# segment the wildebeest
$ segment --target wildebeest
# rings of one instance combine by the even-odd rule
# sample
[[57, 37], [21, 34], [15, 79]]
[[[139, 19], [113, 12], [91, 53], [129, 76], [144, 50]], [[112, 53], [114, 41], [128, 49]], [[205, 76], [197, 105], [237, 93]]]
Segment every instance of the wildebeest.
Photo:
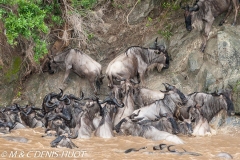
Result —
[[[96, 136], [104, 138], [110, 138], [114, 136], [113, 129], [113, 122], [117, 108], [121, 108], [125, 106], [120, 104], [119, 104], [115, 98], [110, 95], [106, 99], [101, 102], [97, 101], [98, 104], [100, 108], [100, 116], [102, 117], [97, 126], [95, 133], [94, 132], [95, 136]], [[101, 106], [103, 105], [104, 107]]]
[[168, 68], [169, 64], [169, 57], [167, 53], [168, 52], [161, 52], [160, 49], [153, 49], [136, 46], [131, 46], [133, 47], [128, 48], [125, 53], [123, 53], [118, 56], [113, 60], [110, 62], [106, 70], [106, 74], [109, 81], [108, 87], [112, 88], [113, 86], [113, 80], [117, 78], [118, 79], [134, 79], [139, 76], [141, 82], [144, 86], [144, 76], [149, 66], [153, 67], [157, 67], [158, 71], [161, 71], [163, 67], [164, 68]]
[[211, 133], [211, 129], [209, 124], [206, 118], [204, 118], [200, 112], [199, 108], [197, 107], [195, 107], [195, 112], [194, 127], [193, 132], [192, 134], [196, 136], [201, 136], [210, 135]]
[[173, 132], [176, 133], [180, 132], [178, 130], [177, 124], [174, 118], [174, 115], [179, 105], [181, 106], [187, 102], [187, 100], [184, 94], [178, 89], [174, 86], [167, 84], [164, 83], [164, 85], [166, 89], [166, 91], [161, 91], [165, 94], [163, 99], [160, 99], [151, 104], [138, 109], [133, 112], [136, 115], [135, 118], [143, 118], [143, 120], [154, 120], [159, 117], [167, 117], [171, 123], [173, 128]]
[[25, 107], [21, 107], [20, 110], [21, 110], [20, 113], [22, 121], [26, 124], [25, 125], [30, 127], [31, 128], [39, 127], [43, 127], [44, 125], [42, 121], [42, 120], [44, 116], [41, 111], [43, 110], [40, 108], [34, 107], [36, 106], [26, 105]]
[[226, 16], [222, 19], [219, 25], [222, 25], [230, 14], [234, 6], [235, 13], [234, 22], [233, 20], [233, 25], [235, 25], [239, 7], [239, 1], [237, 0], [197, 0], [193, 7], [189, 7], [188, 5], [181, 8], [185, 9], [185, 13], [184, 13], [186, 28], [189, 31], [193, 30], [191, 29], [193, 28], [191, 27], [196, 28], [202, 32], [202, 38], [201, 51], [204, 52], [209, 34], [211, 30], [212, 25], [216, 17], [225, 12], [227, 12]]
[[51, 147], [66, 147], [71, 149], [75, 148], [79, 148], [71, 141], [72, 140], [67, 137], [63, 135], [62, 135], [60, 136], [59, 136], [54, 140], [51, 142]]
[[77, 49], [69, 49], [59, 54], [58, 54], [51, 59], [50, 62], [50, 66], [51, 70], [49, 70], [49, 73], [54, 73], [59, 64], [65, 64], [65, 68], [66, 68], [64, 77], [63, 82], [64, 83], [65, 83], [71, 70], [79, 76], [81, 77], [85, 77], [89, 81], [90, 85], [94, 91], [95, 95], [100, 89], [100, 85], [104, 83], [102, 81], [104, 77], [102, 74], [102, 69], [101, 64], [100, 64], [91, 58], [91, 57]]
[[[0, 127], [5, 127], [4, 132], [7, 131], [7, 132], [11, 130], [12, 129], [17, 129], [26, 128], [25, 124], [24, 126], [20, 115], [20, 106], [17, 104], [13, 104], [15, 105], [8, 106], [4, 108], [3, 107], [0, 111]], [[5, 130], [6, 129], [8, 130]]]
[[190, 94], [186, 96], [188, 100], [186, 104], [184, 105], [191, 106], [199, 106], [200, 113], [202, 114], [204, 118], [206, 118], [209, 123], [213, 117], [217, 115], [217, 113], [221, 111], [221, 110], [225, 110], [229, 116], [234, 115], [234, 105], [231, 99], [231, 95], [230, 97], [231, 91], [229, 90], [224, 90], [220, 92], [222, 93], [214, 93], [210, 94], [201, 92], [195, 92]]
[[156, 90], [152, 90], [147, 88], [141, 87], [140, 88], [139, 86], [134, 88], [134, 101], [135, 105], [136, 105], [140, 108], [151, 104], [158, 100], [163, 99], [165, 95], [163, 92]]
[[193, 115], [195, 118], [194, 122], [195, 126], [193, 129], [193, 135], [204, 135], [212, 132], [211, 127], [210, 129], [209, 123], [212, 119], [214, 117], [221, 111], [225, 111], [230, 116], [234, 114], [234, 107], [231, 94], [232, 94], [232, 89], [226, 89], [218, 92], [211, 93], [195, 92], [190, 94], [186, 96], [188, 100], [186, 104], [184, 105], [189, 106], [194, 106]]
[[131, 119], [132, 115], [123, 119], [115, 126], [115, 130], [118, 132], [121, 131], [126, 135], [138, 136], [143, 137], [147, 139], [158, 140], [165, 140], [178, 144], [183, 144], [183, 142], [180, 138], [175, 135], [168, 133], [169, 132], [160, 131], [154, 127], [152, 126], [142, 125], [138, 123], [137, 123], [135, 119]]
[[[134, 101], [134, 97], [133, 99], [134, 93], [133, 94], [134, 90], [134, 87], [132, 83], [133, 83], [132, 81], [127, 79], [127, 80], [124, 81], [121, 86], [123, 97], [122, 101], [124, 105], [124, 107], [122, 108], [117, 108], [117, 109], [114, 121], [114, 125], [115, 125], [122, 119], [132, 114], [135, 109], [138, 109], [135, 106]], [[119, 93], [117, 94], [122, 94], [120, 93]], [[116, 94], [115, 95], [116, 97]]]

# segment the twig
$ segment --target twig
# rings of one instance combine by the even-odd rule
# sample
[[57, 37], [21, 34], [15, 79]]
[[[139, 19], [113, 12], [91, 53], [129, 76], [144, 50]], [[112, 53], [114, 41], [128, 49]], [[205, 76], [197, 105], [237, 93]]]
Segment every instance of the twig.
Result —
[[134, 9], [137, 4], [138, 4], [139, 0], [137, 0], [135, 4], [131, 10], [128, 14], [126, 18], [127, 19], [127, 23], [129, 26], [128, 19], [128, 18], [131, 13]]

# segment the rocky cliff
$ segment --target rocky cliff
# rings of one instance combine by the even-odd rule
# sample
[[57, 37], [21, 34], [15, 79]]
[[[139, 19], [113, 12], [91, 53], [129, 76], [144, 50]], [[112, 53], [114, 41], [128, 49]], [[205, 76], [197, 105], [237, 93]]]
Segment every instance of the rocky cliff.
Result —
[[[240, 25], [234, 26], [230, 26], [231, 17], [227, 23], [220, 27], [217, 25], [220, 18], [215, 21], [204, 53], [199, 51], [201, 40], [200, 33], [197, 31], [190, 32], [186, 31], [183, 17], [183, 13], [180, 9], [176, 10], [170, 10], [166, 11], [159, 9], [160, 1], [144, 0], [139, 3], [133, 2], [128, 4], [121, 3], [122, 7], [108, 5], [104, 11], [102, 8], [96, 8], [95, 13], [102, 13], [100, 17], [102, 21], [98, 22], [98, 27], [94, 24], [90, 26], [94, 34], [94, 38], [90, 42], [89, 46], [84, 52], [88, 54], [93, 58], [100, 62], [103, 67], [103, 74], [108, 64], [114, 57], [123, 52], [127, 48], [133, 45], [139, 45], [147, 47], [152, 45], [156, 37], [159, 37], [159, 43], [167, 45], [167, 50], [171, 57], [170, 68], [159, 73], [155, 69], [146, 76], [146, 81], [147, 87], [154, 89], [163, 89], [162, 83], [167, 82], [176, 86], [186, 94], [194, 92], [212, 92], [218, 89], [225, 88], [232, 84], [234, 91], [234, 102], [237, 112], [240, 112], [240, 97], [239, 93], [240, 89]], [[42, 100], [47, 93], [52, 92], [59, 92], [59, 88], [62, 88], [62, 83], [64, 71], [59, 69], [59, 72], [53, 75], [48, 74], [47, 72], [39, 74], [31, 75], [25, 82], [20, 90], [17, 85], [13, 83], [2, 85], [0, 99], [2, 105], [7, 105], [15, 102], [23, 105], [29, 103], [41, 107]], [[93, 93], [86, 79], [80, 78], [72, 72], [68, 80], [67, 86], [64, 92], [79, 95], [81, 89], [87, 97]], [[100, 97], [103, 98], [108, 94], [107, 80], [105, 77], [104, 83], [101, 89]], [[126, 6], [131, 4], [131, 8]]]

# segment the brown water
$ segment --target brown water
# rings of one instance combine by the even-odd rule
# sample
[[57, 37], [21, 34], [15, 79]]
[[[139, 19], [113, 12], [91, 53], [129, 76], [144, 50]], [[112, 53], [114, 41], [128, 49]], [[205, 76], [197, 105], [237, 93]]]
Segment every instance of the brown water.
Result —
[[[51, 148], [50, 143], [55, 137], [41, 137], [45, 130], [41, 128], [33, 129], [21, 129], [13, 131], [7, 136], [20, 136], [29, 139], [29, 143], [23, 143], [10, 141], [0, 138], [0, 142], [1, 146], [0, 151], [0, 159], [32, 159], [36, 160], [41, 159], [112, 159], [116, 160], [131, 159], [165, 159], [170, 160], [174, 159], [185, 160], [195, 160], [218, 159], [215, 155], [221, 152], [226, 152], [232, 155], [234, 159], [240, 159], [240, 128], [234, 127], [226, 127], [218, 130], [216, 135], [213, 136], [197, 137], [178, 136], [184, 140], [185, 144], [176, 146], [179, 148], [183, 148], [188, 151], [200, 153], [203, 156], [181, 155], [177, 155], [170, 153], [162, 153], [159, 151], [154, 151], [152, 147], [161, 143], [169, 143], [162, 141], [154, 141], [145, 139], [140, 137], [124, 136], [119, 136], [109, 139], [104, 139], [96, 137], [93, 137], [89, 139], [76, 139], [72, 140], [79, 148], [74, 149], [60, 148]], [[130, 148], [140, 148], [145, 146], [148, 148], [137, 152], [132, 152], [125, 155], [124, 151]]]

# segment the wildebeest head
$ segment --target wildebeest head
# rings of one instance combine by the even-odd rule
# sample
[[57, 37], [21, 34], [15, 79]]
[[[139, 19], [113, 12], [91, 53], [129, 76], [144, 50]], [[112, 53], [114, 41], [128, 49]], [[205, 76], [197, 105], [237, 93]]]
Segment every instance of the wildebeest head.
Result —
[[167, 83], [163, 83], [163, 84], [165, 87], [166, 91], [162, 91], [163, 93], [167, 93], [171, 91], [172, 91], [178, 94], [181, 99], [182, 103], [182, 104], [186, 104], [188, 100], [187, 99], [183, 93], [178, 89], [174, 86], [171, 85]]
[[189, 31], [193, 30], [192, 29], [192, 16], [193, 12], [195, 12], [199, 10], [199, 7], [197, 3], [199, 1], [197, 0], [194, 5], [193, 7], [189, 7], [189, 5], [187, 5], [184, 7], [181, 6], [181, 2], [180, 4], [181, 8], [185, 10], [184, 14], [186, 29]]
[[[169, 60], [170, 60], [167, 50], [165, 43], [163, 44], [165, 45], [158, 45], [158, 41], [157, 43], [158, 38], [158, 36], [155, 40], [154, 44], [154, 48], [152, 49], [156, 49], [160, 51], [158, 52], [161, 53], [161, 52], [165, 55], [166, 59], [165, 65], [164, 65], [162, 69], [168, 69], [169, 67]], [[158, 70], [160, 70], [159, 68]]]
[[49, 74], [53, 74], [57, 72], [58, 68], [58, 64], [54, 61], [54, 57], [49, 57], [49, 60], [47, 64], [48, 66], [48, 72]]
[[69, 52], [69, 49], [68, 49], [65, 51], [61, 52], [52, 54], [52, 55], [48, 57], [49, 59], [48, 66], [50, 75], [51, 74], [55, 74], [53, 73], [57, 72], [58, 68], [59, 67], [63, 64], [64, 64], [66, 56]]
[[124, 97], [123, 90], [120, 85], [113, 85], [113, 87], [111, 93], [110, 93], [112, 97], [116, 98], [116, 99], [118, 103], [122, 103], [122, 101]]
[[137, 121], [138, 122], [140, 121], [145, 117], [139, 118], [134, 118], [139, 115], [140, 109], [139, 112], [137, 114], [133, 113], [133, 114], [124, 118], [114, 127], [117, 133], [120, 132], [121, 129], [125, 130], [126, 129], [133, 127]]
[[234, 115], [235, 113], [234, 105], [232, 101], [232, 88], [233, 90], [232, 85], [231, 87], [230, 85], [231, 89], [220, 90], [218, 91], [218, 95], [223, 96], [223, 97], [225, 100], [227, 104], [227, 112], [229, 116]]

